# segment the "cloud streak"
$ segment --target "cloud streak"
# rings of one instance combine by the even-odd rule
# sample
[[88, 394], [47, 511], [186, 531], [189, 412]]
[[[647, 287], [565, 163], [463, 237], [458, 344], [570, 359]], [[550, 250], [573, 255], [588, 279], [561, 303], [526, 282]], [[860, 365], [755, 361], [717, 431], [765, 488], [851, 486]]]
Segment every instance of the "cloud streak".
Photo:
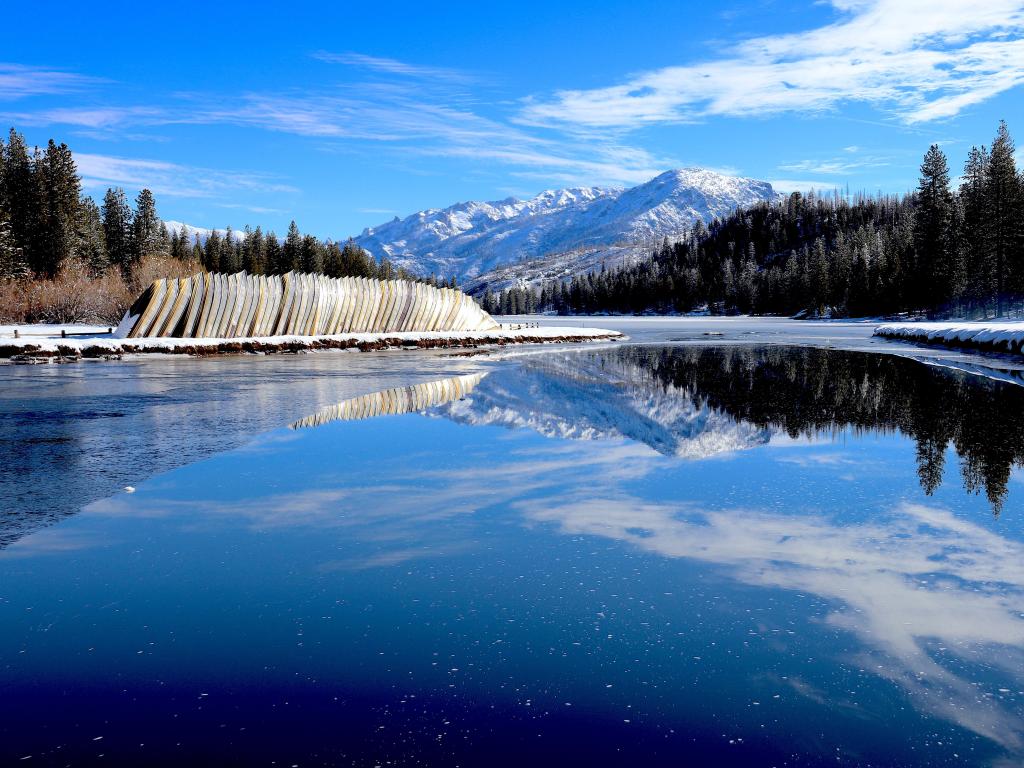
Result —
[[150, 188], [154, 193], [176, 197], [210, 198], [230, 196], [234, 191], [241, 190], [260, 192], [295, 193], [296, 189], [264, 174], [207, 169], [148, 159], [129, 158], [89, 153], [76, 153], [75, 157], [84, 189], [102, 189], [109, 187]]
[[47, 95], [64, 94], [80, 90], [86, 87], [103, 82], [99, 79], [52, 68], [27, 66], [19, 64], [0, 62], [0, 99], [14, 100], [37, 95]]
[[312, 54], [313, 58], [325, 63], [346, 65], [388, 75], [397, 75], [411, 78], [444, 81], [455, 83], [473, 83], [478, 79], [471, 74], [453, 69], [413, 64], [392, 58], [372, 56], [355, 52], [334, 53], [325, 51], [319, 51]]
[[739, 45], [734, 55], [689, 65], [668, 67], [640, 74], [618, 85], [590, 90], [564, 90], [550, 98], [527, 100], [519, 120], [524, 124], [626, 130], [654, 124], [688, 122], [714, 116], [751, 117], [790, 113], [826, 112], [845, 102], [866, 102], [909, 124], [947, 118], [1024, 82], [1024, 5], [1018, 0], [995, 0], [981, 5], [954, 0], [831, 0], [841, 20], [806, 32], [754, 38]]

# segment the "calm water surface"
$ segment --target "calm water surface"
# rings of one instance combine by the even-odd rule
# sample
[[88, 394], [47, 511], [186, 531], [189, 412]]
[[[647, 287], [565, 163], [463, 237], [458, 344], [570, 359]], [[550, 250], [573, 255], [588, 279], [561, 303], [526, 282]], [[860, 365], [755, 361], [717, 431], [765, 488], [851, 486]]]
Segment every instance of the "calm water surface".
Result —
[[648, 346], [535, 355], [423, 377], [421, 383], [332, 403], [293, 397], [289, 427], [263, 432], [246, 445], [155, 476], [134, 491], [96, 500], [45, 528], [10, 525], [0, 557], [0, 764], [36, 765], [750, 765], [1019, 765], [1024, 759], [1024, 386], [901, 358], [860, 352], [784, 347]]

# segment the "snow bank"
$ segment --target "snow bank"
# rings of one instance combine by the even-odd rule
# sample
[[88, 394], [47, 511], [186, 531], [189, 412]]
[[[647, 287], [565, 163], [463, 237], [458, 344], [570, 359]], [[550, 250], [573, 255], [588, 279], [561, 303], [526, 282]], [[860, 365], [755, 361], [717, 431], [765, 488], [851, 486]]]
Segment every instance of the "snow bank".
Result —
[[[394, 348], [435, 348], [517, 344], [582, 342], [622, 338], [621, 332], [595, 328], [530, 327], [518, 325], [506, 325], [497, 330], [365, 333], [307, 336], [291, 335], [239, 338], [152, 338], [120, 339], [106, 333], [107, 328], [75, 326], [76, 332], [86, 335], [61, 337], [61, 326], [0, 326], [0, 358], [27, 356], [37, 358], [70, 357], [98, 358], [128, 354], [154, 353], [204, 355], [251, 352], [256, 353], [297, 352], [303, 350], [354, 349], [365, 351]], [[63, 327], [70, 335], [72, 326]], [[18, 338], [13, 337], [15, 328], [19, 331]]]
[[887, 338], [944, 344], [997, 351], [1007, 351], [1021, 353], [1024, 342], [1024, 322], [924, 322], [920, 323], [897, 323], [881, 325], [875, 328], [874, 335]]

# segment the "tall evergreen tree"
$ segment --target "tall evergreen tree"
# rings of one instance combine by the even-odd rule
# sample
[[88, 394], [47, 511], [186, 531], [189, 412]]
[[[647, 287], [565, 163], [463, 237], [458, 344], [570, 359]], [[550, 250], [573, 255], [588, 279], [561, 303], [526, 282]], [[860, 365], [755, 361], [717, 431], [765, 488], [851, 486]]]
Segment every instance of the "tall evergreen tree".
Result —
[[1005, 299], [1010, 289], [1019, 287], [1018, 278], [1022, 277], [1020, 267], [1020, 240], [1022, 228], [1021, 191], [1014, 157], [1015, 147], [1005, 122], [1001, 121], [990, 151], [986, 187], [986, 200], [990, 231], [990, 245], [996, 271], [997, 293], [997, 311], [1002, 313]]
[[914, 221], [914, 242], [917, 260], [916, 268], [922, 279], [912, 295], [917, 307], [922, 308], [939, 306], [959, 296], [963, 280], [956, 256], [952, 234], [954, 199], [949, 187], [949, 173], [946, 157], [937, 144], [932, 144], [921, 165], [918, 192], [918, 205]]
[[145, 256], [159, 252], [160, 242], [160, 224], [156, 212], [155, 201], [151, 191], [147, 189], [142, 189], [136, 199], [136, 206], [132, 224], [133, 231], [132, 238], [133, 257], [136, 264]]
[[265, 257], [267, 274], [282, 274], [288, 270], [284, 268], [283, 259], [283, 251], [275, 232], [271, 230], [267, 234], [264, 240]]
[[967, 294], [971, 300], [984, 309], [991, 308], [994, 312], [997, 292], [996, 269], [990, 244], [990, 229], [987, 214], [987, 183], [989, 156], [985, 147], [972, 147], [965, 164], [960, 191], [961, 226], [959, 234], [959, 249], [965, 262], [967, 274]]
[[282, 269], [283, 272], [301, 269], [302, 247], [302, 237], [294, 220], [292, 220], [289, 226], [285, 241], [283, 248]]
[[232, 227], [228, 226], [225, 231], [224, 237], [220, 244], [220, 256], [219, 267], [220, 271], [230, 274], [241, 270], [241, 255], [238, 242]]
[[32, 155], [22, 135], [11, 127], [4, 155], [2, 183], [10, 228], [10, 235], [15, 247], [20, 250], [22, 260], [32, 268], [37, 262], [36, 247], [41, 239], [41, 188], [37, 181]]
[[71, 152], [65, 144], [57, 145], [51, 138], [36, 170], [41, 188], [41, 206], [37, 246], [34, 253], [34, 268], [39, 274], [54, 275], [65, 260], [75, 254], [77, 229], [81, 191], [80, 181]]
[[138, 262], [137, 251], [134, 246], [133, 215], [124, 192], [121, 188], [107, 190], [102, 208], [102, 219], [105, 243], [110, 263], [117, 266], [126, 280], [130, 278]]
[[204, 245], [204, 255], [202, 261], [205, 269], [210, 272], [217, 272], [224, 271], [221, 264], [222, 249], [220, 236], [216, 230], [212, 230]]
[[100, 210], [91, 197], [86, 196], [81, 199], [79, 207], [76, 237], [77, 241], [77, 255], [87, 266], [93, 275], [100, 275], [111, 265], [107, 250], [103, 222]]
[[323, 250], [321, 245], [314, 236], [306, 234], [302, 239], [300, 254], [300, 263], [302, 271], [308, 273], [322, 273], [324, 268]]

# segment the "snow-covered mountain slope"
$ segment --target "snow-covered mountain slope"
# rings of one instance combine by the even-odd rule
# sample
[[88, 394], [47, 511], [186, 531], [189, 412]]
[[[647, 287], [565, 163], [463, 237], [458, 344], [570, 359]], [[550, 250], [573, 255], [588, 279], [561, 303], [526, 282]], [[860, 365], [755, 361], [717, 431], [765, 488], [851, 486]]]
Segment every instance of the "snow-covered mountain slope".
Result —
[[[166, 226], [169, 234], [180, 233], [184, 229], [190, 243], [195, 240], [193, 239], [198, 235], [200, 241], [203, 245], [215, 230], [222, 239], [226, 234], [226, 229], [214, 229], [193, 226], [179, 221], [169, 220], [163, 220], [164, 225]], [[233, 239], [240, 242], [244, 236], [244, 231], [238, 230], [232, 230]]]
[[457, 276], [466, 287], [481, 287], [480, 276], [502, 270], [503, 279], [516, 279], [505, 273], [536, 272], [536, 266], [517, 268], [521, 261], [543, 259], [543, 270], [569, 269], [573, 273], [587, 270], [603, 262], [634, 258], [647, 252], [664, 238], [680, 237], [698, 220], [707, 221], [764, 200], [775, 200], [776, 194], [768, 182], [720, 174], [703, 168], [672, 170], [630, 189], [592, 187], [546, 191], [529, 200], [508, 199], [495, 202], [468, 202], [441, 209], [432, 209], [365, 230], [355, 241], [378, 258], [385, 257], [413, 273]]
[[568, 354], [548, 354], [492, 373], [462, 399], [445, 404], [431, 412], [466, 424], [530, 429], [550, 438], [582, 440], [623, 439], [644, 444], [659, 454], [689, 459], [701, 459], [763, 445], [770, 441], [774, 432], [737, 419], [708, 405], [691, 391], [655, 381], [649, 370], [616, 356]]

